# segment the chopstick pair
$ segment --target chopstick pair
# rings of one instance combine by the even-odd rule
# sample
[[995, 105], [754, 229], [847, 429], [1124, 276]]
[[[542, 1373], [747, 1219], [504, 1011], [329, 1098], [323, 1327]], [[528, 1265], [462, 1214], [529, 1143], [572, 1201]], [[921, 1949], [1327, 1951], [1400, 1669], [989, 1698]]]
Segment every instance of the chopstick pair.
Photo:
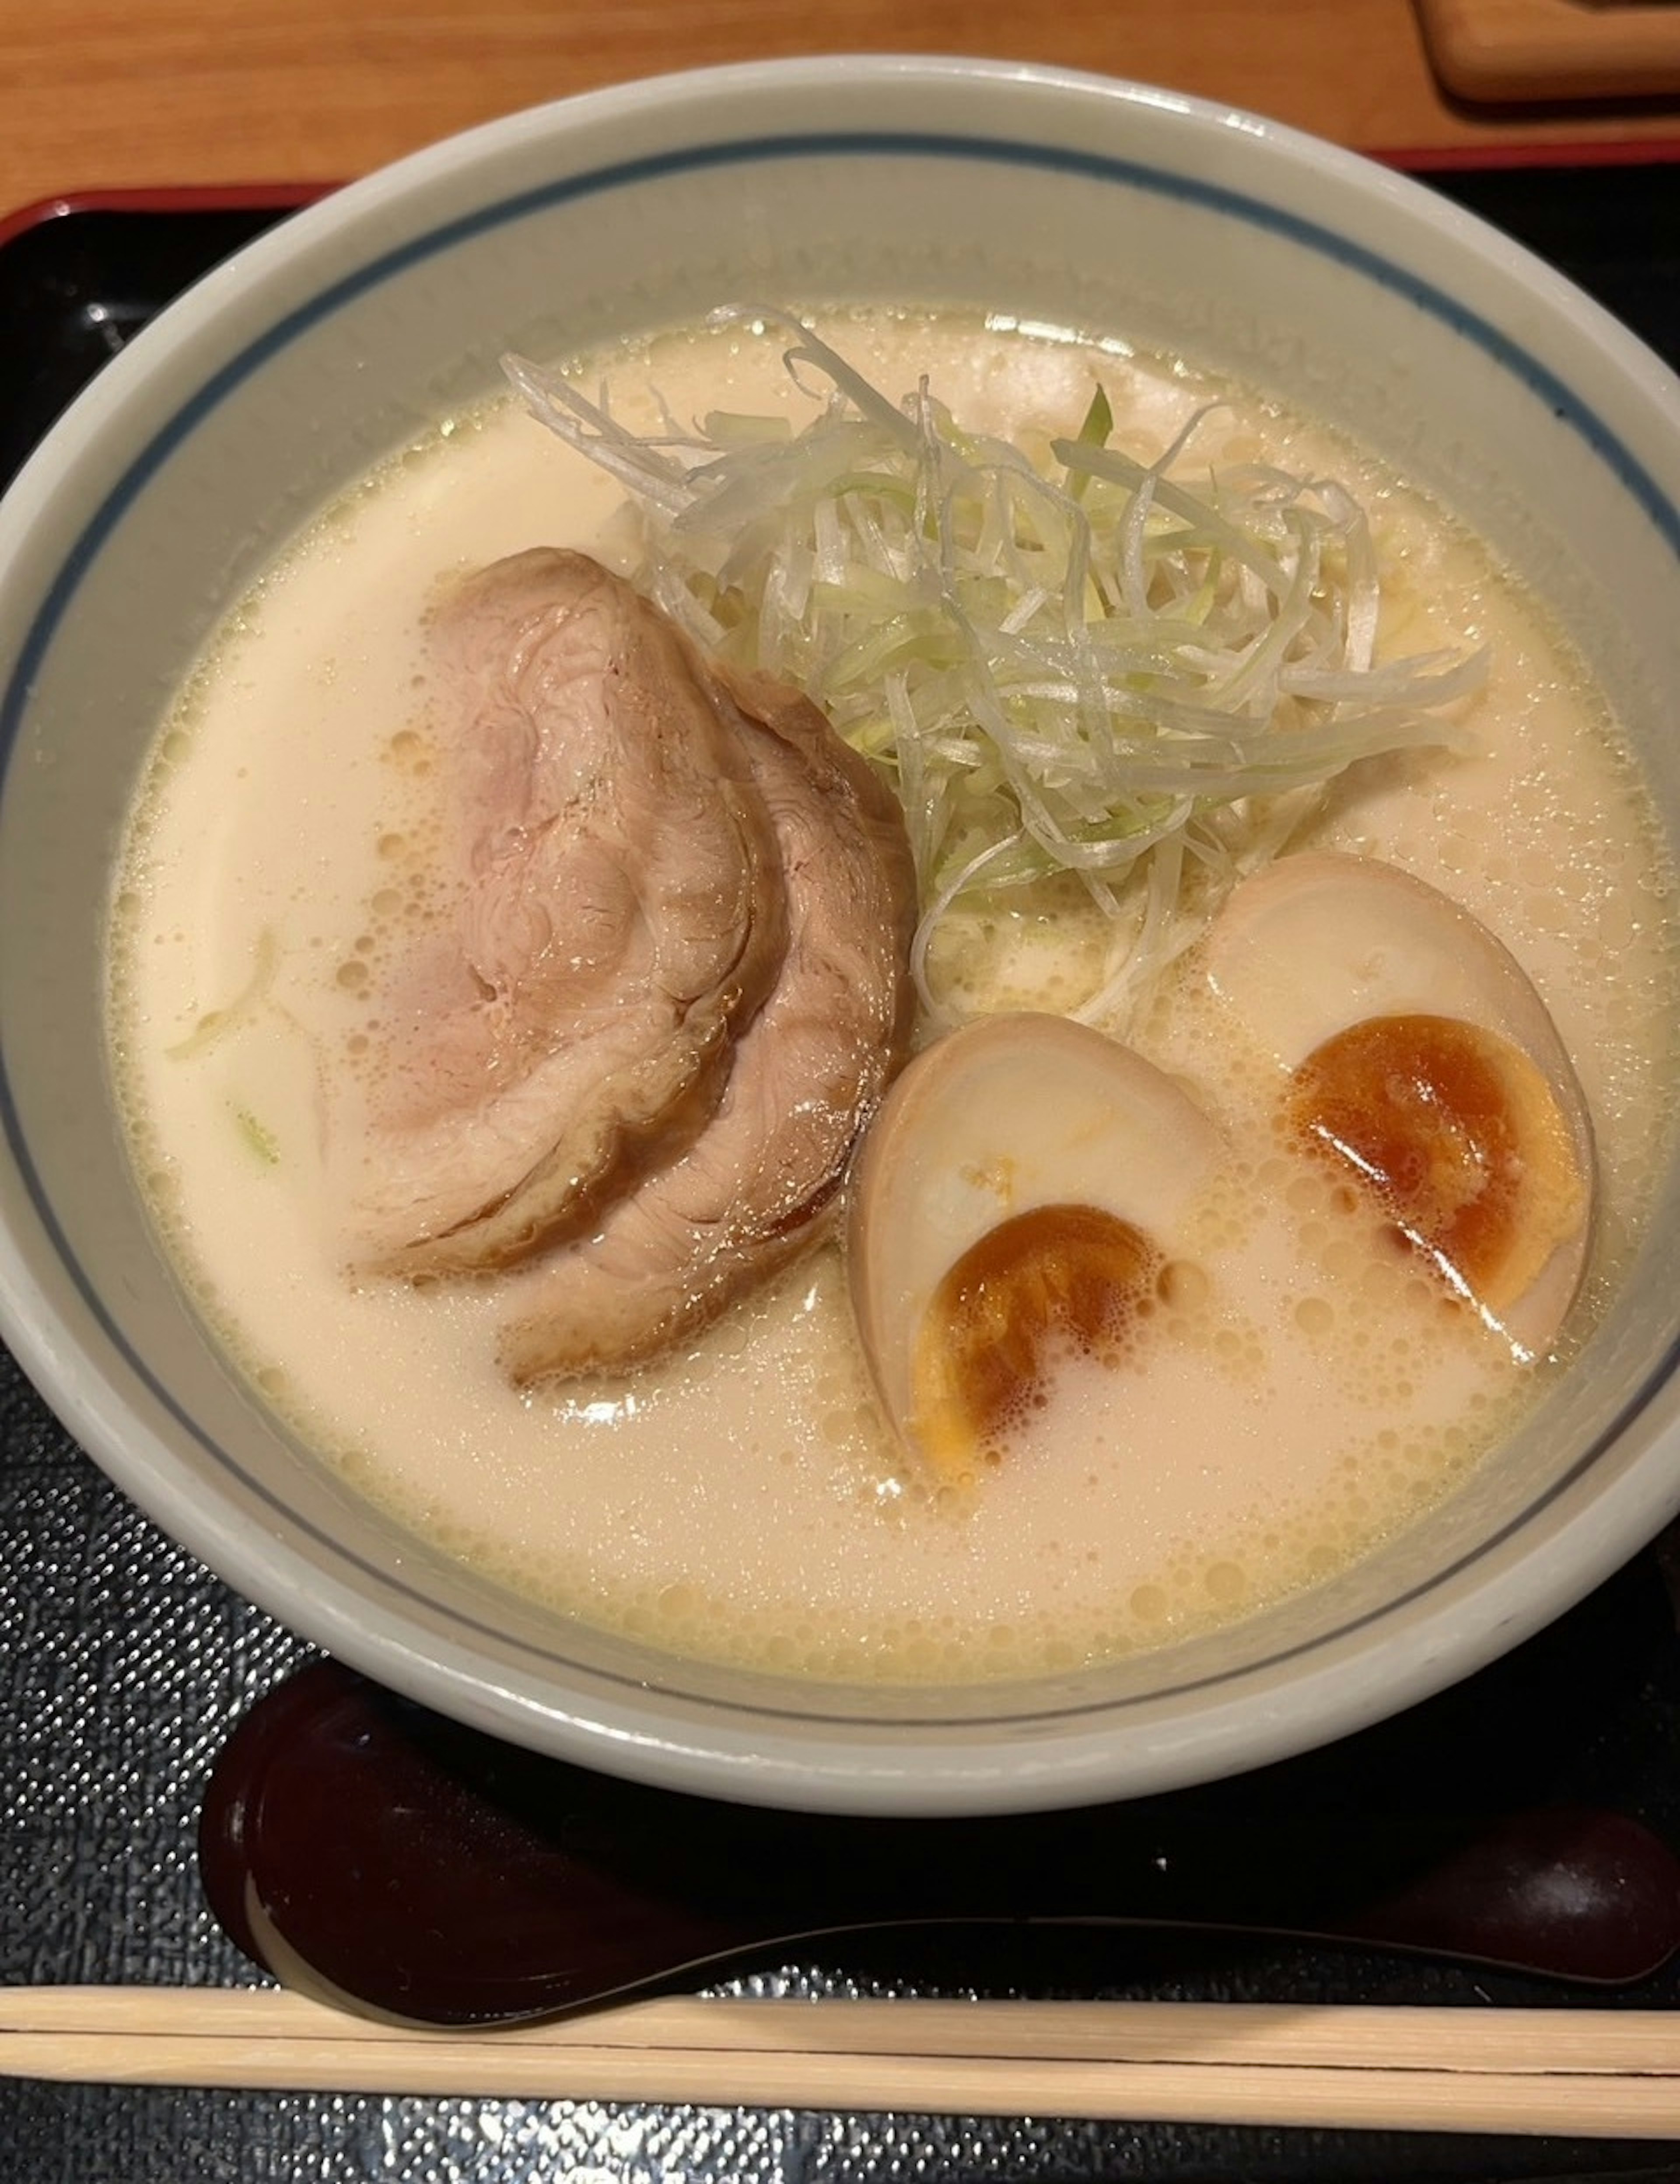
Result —
[[659, 1999], [532, 2026], [456, 2034], [381, 2025], [283, 1991], [71, 1987], [10, 1989], [0, 2008], [0, 2069], [5, 2075], [130, 2084], [884, 2111], [1639, 2138], [1680, 2137], [1680, 2018], [1661, 2011], [1113, 2003]]

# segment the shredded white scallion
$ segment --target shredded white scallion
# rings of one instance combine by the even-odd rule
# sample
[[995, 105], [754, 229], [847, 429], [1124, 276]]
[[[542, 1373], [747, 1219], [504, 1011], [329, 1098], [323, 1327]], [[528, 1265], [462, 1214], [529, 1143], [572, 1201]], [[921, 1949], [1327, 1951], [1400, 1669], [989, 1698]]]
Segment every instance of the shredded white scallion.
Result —
[[1361, 760], [1410, 749], [1471, 747], [1453, 710], [1485, 679], [1485, 655], [1438, 653], [1377, 662], [1382, 577], [1364, 510], [1340, 482], [1240, 461], [1191, 480], [1191, 451], [1208, 412], [1198, 412], [1153, 464], [1111, 446], [1112, 412], [1100, 388], [1076, 436], [1053, 442], [1049, 471], [1010, 441], [965, 430], [924, 383], [895, 404], [796, 318], [746, 309], [717, 315], [785, 333], [787, 369], [803, 387], [815, 375], [821, 410], [804, 428], [732, 413], [639, 435], [559, 375], [510, 356], [507, 376], [536, 416], [623, 483], [640, 509], [643, 564], [635, 579], [703, 645], [795, 683], [893, 780], [903, 803], [922, 894], [911, 967], [935, 1020], [950, 1014], [930, 970], [934, 936], [944, 919], [1060, 873], [1073, 875], [1112, 923], [1107, 965], [1082, 1015], [1121, 1020], [1196, 931], [1182, 913], [1188, 892], [1207, 909], [1232, 883], [1284, 848], [1333, 780]]

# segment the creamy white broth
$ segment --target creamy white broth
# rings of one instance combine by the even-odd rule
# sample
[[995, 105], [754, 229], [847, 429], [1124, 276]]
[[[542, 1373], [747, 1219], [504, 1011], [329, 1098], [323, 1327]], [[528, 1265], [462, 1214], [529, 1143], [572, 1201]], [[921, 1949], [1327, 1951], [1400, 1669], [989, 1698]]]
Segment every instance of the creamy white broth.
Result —
[[[114, 921], [112, 1038], [139, 1167], [176, 1264], [236, 1361], [320, 1457], [431, 1538], [515, 1587], [677, 1650], [815, 1674], [915, 1680], [1026, 1674], [1120, 1652], [1242, 1613], [1347, 1564], [1452, 1489], [1557, 1369], [1520, 1370], [1450, 1315], [1415, 1269], [1370, 1252], [1267, 1136], [1263, 1075], [1223, 1039], [1193, 990], [1169, 989], [1131, 1037], [1193, 1087], [1240, 1148], [1197, 1213], [1196, 1258], [1210, 1275], [1130, 1370], [1068, 1373], [1037, 1445], [960, 1508], [926, 1493], [880, 1422], [854, 1334], [837, 1246], [826, 1245], [671, 1362], [615, 1379], [515, 1395], [494, 1360], [508, 1283], [426, 1290], [345, 1277], [328, 1137], [383, 963], [422, 915], [432, 745], [422, 644], [426, 610], [448, 577], [537, 543], [620, 554], [616, 486], [509, 404], [448, 424], [326, 512], [235, 615], [183, 694], [139, 800]], [[1339, 794], [1312, 842], [1391, 857], [1462, 901], [1511, 945], [1548, 1001], [1582, 1078], [1600, 1144], [1601, 1240], [1579, 1324], [1614, 1287], [1632, 1245], [1666, 1131], [1674, 972], [1663, 944], [1667, 875], [1636, 777], [1577, 668], [1520, 595], [1438, 512], [1310, 424], [1248, 404], [1212, 423], [1210, 448], [1343, 477], [1371, 510], [1391, 599], [1385, 649], [1488, 642], [1493, 675], [1471, 714], [1481, 754], [1385, 761]], [[898, 391], [924, 372], [958, 416], [987, 430], [1073, 431], [1100, 376], [1126, 446], [1151, 459], [1211, 391], [1190, 371], [1104, 348], [880, 316], [825, 329], [879, 383]], [[720, 332], [609, 361], [616, 404], [653, 385], [676, 414], [801, 405], [774, 339]], [[964, 961], [990, 1002], [1058, 1003], [1090, 973], [1094, 953], [1065, 900], [996, 924]]]

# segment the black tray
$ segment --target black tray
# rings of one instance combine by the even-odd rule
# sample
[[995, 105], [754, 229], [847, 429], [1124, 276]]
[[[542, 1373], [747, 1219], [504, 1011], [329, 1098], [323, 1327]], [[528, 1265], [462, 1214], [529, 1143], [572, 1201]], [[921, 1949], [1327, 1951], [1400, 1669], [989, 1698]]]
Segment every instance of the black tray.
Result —
[[[7, 1858], [0, 1897], [0, 1980], [9, 1982], [238, 1983], [257, 1976], [212, 1922], [200, 1898], [194, 1848], [197, 1803], [220, 1743], [246, 1707], [310, 1651], [231, 1592], [151, 1526], [81, 1453], [0, 1351], [0, 1793]], [[1260, 2184], [1680, 2178], [1680, 2146], [1626, 2142], [1142, 2126], [554, 2103], [293, 2096], [0, 2081], [0, 2176], [6, 2184], [186, 2184], [200, 2177], [352, 2181], [576, 2179], [576, 2184], [783, 2184], [915, 2177], [922, 2184], [1065, 2184], [1105, 2178]], [[1310, 1758], [1210, 1790], [1153, 1801], [1163, 1845], [1187, 1815], [1229, 1825], [1234, 1856], [1254, 1819], [1302, 1811], [1388, 1815], [1578, 1801], [1629, 1812], [1680, 1846], [1680, 1641], [1662, 1554], [1652, 1549], [1516, 1655], [1409, 1715]], [[0, 227], [0, 485], [91, 374], [168, 300], [286, 209], [272, 192], [229, 200], [159, 197], [53, 208]], [[1680, 363], [1680, 163], [1583, 157], [1566, 165], [1432, 169], [1426, 179], [1531, 243]], [[1526, 2003], [1539, 2008], [1583, 1997], [1544, 1982], [1449, 1970], [1353, 1951], [1210, 1942], [1061, 1949], [1034, 1964], [1030, 1991], [1196, 1998]], [[753, 1992], [822, 1992], [851, 1981], [857, 1970], [804, 1963], [753, 1979]], [[1598, 2003], [1680, 2007], [1680, 1968]], [[787, 1819], [786, 1855], [801, 1854], [801, 1822]]]

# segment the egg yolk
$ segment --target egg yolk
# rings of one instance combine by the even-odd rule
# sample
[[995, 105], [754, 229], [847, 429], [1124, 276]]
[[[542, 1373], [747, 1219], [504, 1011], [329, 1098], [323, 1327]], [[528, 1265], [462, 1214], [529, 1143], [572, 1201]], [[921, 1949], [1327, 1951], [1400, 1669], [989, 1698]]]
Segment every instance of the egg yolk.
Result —
[[1312, 1052], [1294, 1072], [1287, 1111], [1296, 1139], [1361, 1179], [1410, 1246], [1434, 1263], [1451, 1285], [1495, 1318], [1533, 1283], [1557, 1246], [1577, 1233], [1586, 1209], [1586, 1182], [1570, 1131], [1544, 1076], [1523, 1051], [1499, 1035], [1469, 1022], [1425, 1013], [1369, 1018], [1338, 1033]]
[[1007, 1443], [1043, 1405], [1057, 1363], [1071, 1354], [1112, 1362], [1122, 1354], [1138, 1323], [1153, 1307], [1165, 1264], [1158, 1248], [1133, 1225], [1095, 1206], [1077, 1203], [1038, 1206], [989, 1229], [952, 1265], [935, 1290], [917, 1334], [912, 1364], [912, 1399], [916, 1440], [937, 1475], [952, 1485], [971, 1481], [976, 1463], [999, 1462]]

